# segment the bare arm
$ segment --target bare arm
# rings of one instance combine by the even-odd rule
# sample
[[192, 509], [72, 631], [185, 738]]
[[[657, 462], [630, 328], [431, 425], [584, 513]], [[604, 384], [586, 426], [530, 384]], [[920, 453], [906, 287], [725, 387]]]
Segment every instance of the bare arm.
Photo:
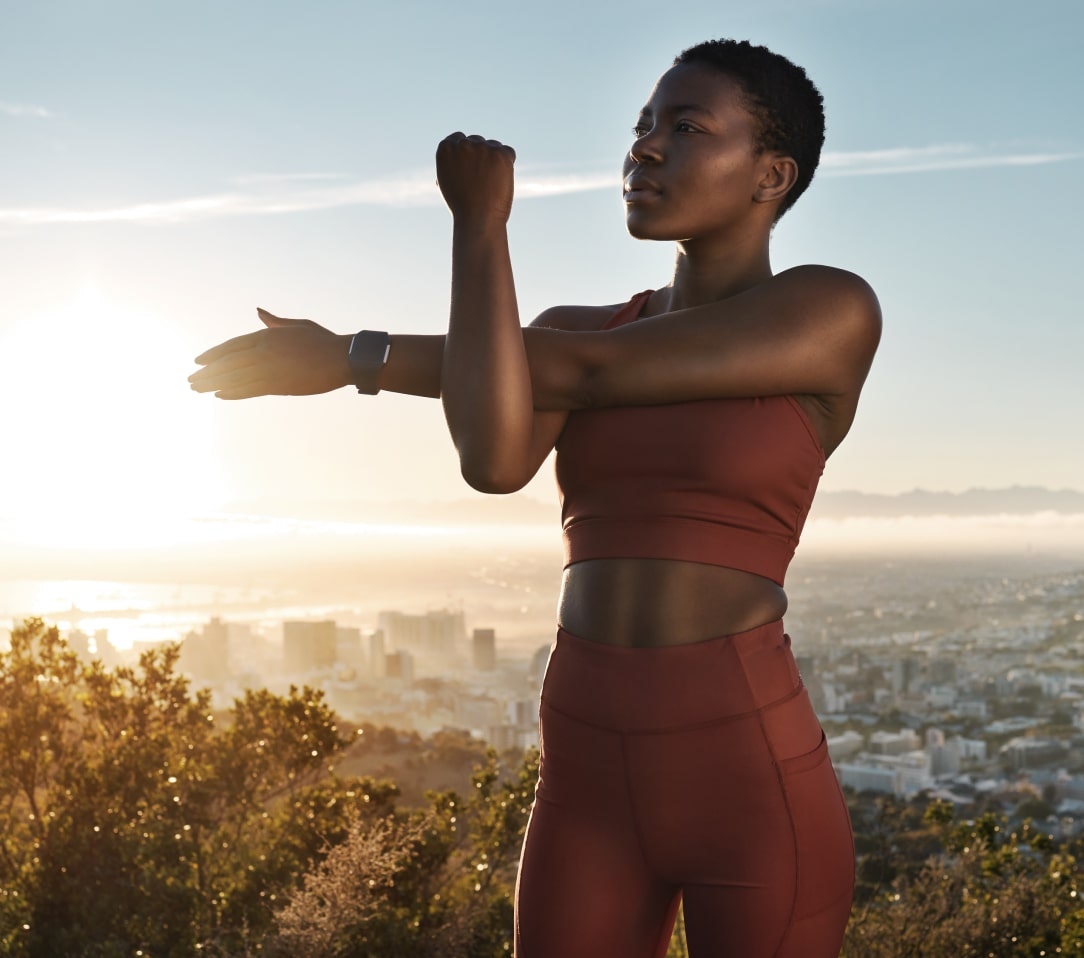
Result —
[[570, 409], [624, 405], [651, 405], [703, 399], [793, 394], [805, 394], [828, 398], [857, 396], [871, 365], [881, 332], [880, 308], [871, 288], [856, 275], [827, 267], [807, 266], [791, 269], [739, 295], [706, 305], [642, 319], [614, 330], [599, 332], [529, 331], [525, 334], [532, 378], [534, 405], [540, 409]]
[[514, 150], [495, 141], [456, 133], [439, 143], [436, 158], [438, 184], [453, 215], [451, 306], [441, 373], [441, 396], [449, 431], [458, 452], [463, 476], [471, 486], [485, 492], [507, 492], [506, 476], [519, 474], [530, 455], [534, 414], [530, 372], [520, 323], [505, 225], [512, 209]]
[[[849, 273], [822, 267], [801, 267], [786, 272], [739, 296], [693, 309], [647, 318], [613, 331], [596, 332], [608, 310], [588, 307], [559, 307], [545, 311], [521, 335], [530, 373], [533, 411], [530, 441], [519, 443], [515, 461], [506, 459], [502, 476], [490, 476], [493, 491], [514, 491], [531, 479], [559, 437], [569, 410], [594, 406], [665, 403], [688, 400], [791, 393], [813, 395], [824, 401], [831, 435], [821, 436], [830, 451], [845, 435], [879, 339], [880, 313], [876, 298], [863, 281]], [[345, 355], [350, 340], [307, 320], [281, 320], [261, 310], [261, 318], [269, 328], [232, 339], [197, 357], [205, 367], [190, 377], [193, 389], [231, 400], [273, 394], [297, 395], [331, 391], [350, 382]], [[450, 372], [443, 335], [393, 335], [389, 360], [380, 377], [381, 389], [420, 396], [440, 397], [442, 376]], [[473, 364], [468, 351], [462, 365], [468, 380]]]
[[[202, 353], [195, 361], [201, 368], [189, 377], [191, 388], [198, 392], [213, 392], [217, 398], [232, 400], [271, 395], [311, 395], [329, 392], [350, 384], [351, 376], [347, 355], [352, 335], [337, 334], [310, 320], [281, 318], [259, 308], [258, 315], [267, 328], [230, 339]], [[392, 335], [388, 361], [381, 373], [379, 385], [384, 390], [432, 398], [440, 397], [441, 367], [445, 337], [441, 335]]]

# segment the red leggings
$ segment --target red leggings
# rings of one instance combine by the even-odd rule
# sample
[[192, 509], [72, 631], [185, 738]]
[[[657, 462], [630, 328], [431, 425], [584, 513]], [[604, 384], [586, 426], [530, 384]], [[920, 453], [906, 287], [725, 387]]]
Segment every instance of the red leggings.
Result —
[[542, 689], [540, 778], [524, 845], [517, 887], [515, 938], [517, 958], [663, 958], [682, 898], [690, 958], [837, 958], [849, 914], [854, 880], [854, 853], [848, 812], [828, 757], [826, 744], [779, 621], [746, 632], [693, 644], [654, 648], [627, 648], [586, 641], [560, 629]]

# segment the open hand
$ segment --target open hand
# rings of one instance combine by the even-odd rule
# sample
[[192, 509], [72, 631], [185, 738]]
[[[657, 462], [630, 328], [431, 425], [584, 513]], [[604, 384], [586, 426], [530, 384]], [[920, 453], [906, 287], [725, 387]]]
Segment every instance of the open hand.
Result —
[[228, 340], [198, 356], [194, 362], [204, 367], [189, 377], [192, 389], [198, 392], [213, 392], [220, 399], [242, 399], [265, 395], [312, 395], [331, 391], [349, 383], [351, 375], [347, 357], [351, 337], [336, 334], [310, 320], [281, 318], [259, 308], [258, 315], [267, 328]]

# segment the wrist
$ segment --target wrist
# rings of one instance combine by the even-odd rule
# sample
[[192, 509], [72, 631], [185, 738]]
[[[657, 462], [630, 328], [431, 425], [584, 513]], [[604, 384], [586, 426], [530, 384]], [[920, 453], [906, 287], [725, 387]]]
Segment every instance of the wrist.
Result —
[[375, 395], [380, 391], [380, 379], [390, 351], [390, 335], [386, 332], [380, 331], [362, 330], [350, 337], [346, 356], [349, 373], [348, 381], [355, 386], [360, 394]]
[[494, 211], [482, 212], [458, 213], [453, 216], [453, 240], [505, 240], [507, 233], [507, 215]]
[[341, 381], [339, 386], [348, 386], [352, 384], [352, 372], [349, 360], [349, 351], [354, 334], [333, 334], [336, 341], [336, 356], [338, 363], [338, 377]]

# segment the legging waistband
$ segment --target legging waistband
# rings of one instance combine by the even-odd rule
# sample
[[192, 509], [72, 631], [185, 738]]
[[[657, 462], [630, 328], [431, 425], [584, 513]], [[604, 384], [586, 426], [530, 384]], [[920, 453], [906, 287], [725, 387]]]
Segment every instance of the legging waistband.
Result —
[[802, 684], [781, 619], [750, 630], [693, 643], [659, 647], [625, 647], [586, 640], [559, 628], [541, 692], [544, 704], [585, 723], [621, 731], [662, 731], [742, 717], [788, 700], [801, 692]]

